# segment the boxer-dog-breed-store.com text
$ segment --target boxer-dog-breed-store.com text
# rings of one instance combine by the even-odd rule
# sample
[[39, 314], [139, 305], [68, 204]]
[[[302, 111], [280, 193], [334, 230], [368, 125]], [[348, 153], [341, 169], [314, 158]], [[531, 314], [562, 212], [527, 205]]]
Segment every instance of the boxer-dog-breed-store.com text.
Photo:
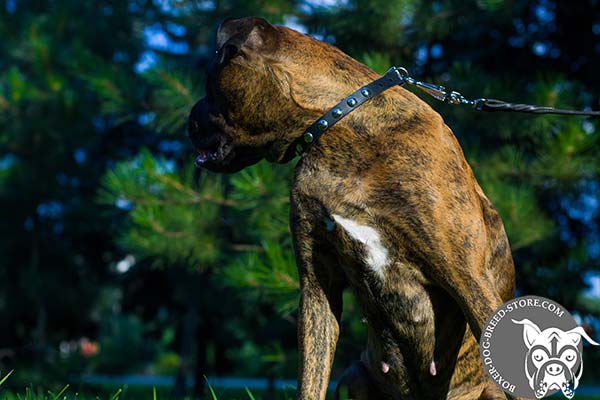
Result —
[[[339, 382], [351, 399], [506, 399], [505, 395], [484, 373], [477, 342], [486, 319], [507, 300], [514, 297], [514, 265], [502, 221], [477, 182], [455, 137], [438, 113], [412, 93], [396, 85], [357, 108], [306, 148], [296, 167], [291, 196], [291, 225], [300, 281], [300, 301], [298, 315], [299, 371], [297, 399], [324, 400], [338, 338], [344, 288], [351, 289], [368, 321], [368, 340], [364, 354]], [[199, 154], [196, 163], [214, 172], [236, 172], [263, 159], [280, 164], [292, 160], [295, 150], [291, 147], [311, 124], [349, 94], [380, 76], [333, 46], [285, 27], [274, 26], [259, 17], [223, 21], [216, 35], [217, 52], [207, 71], [206, 96], [193, 107], [189, 122], [189, 135]]]

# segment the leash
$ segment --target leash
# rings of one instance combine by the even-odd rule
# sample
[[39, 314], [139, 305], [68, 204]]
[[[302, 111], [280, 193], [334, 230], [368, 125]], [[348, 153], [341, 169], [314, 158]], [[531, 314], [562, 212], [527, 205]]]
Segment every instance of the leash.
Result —
[[294, 146], [290, 146], [299, 155], [306, 151], [310, 144], [315, 141], [340, 120], [364, 103], [388, 89], [397, 85], [401, 86], [407, 84], [415, 86], [436, 99], [450, 105], [464, 105], [471, 106], [475, 111], [498, 112], [514, 112], [538, 114], [552, 114], [600, 117], [600, 111], [586, 111], [558, 109], [552, 107], [513, 103], [494, 99], [478, 98], [470, 101], [457, 91], [448, 91], [445, 87], [419, 81], [410, 76], [407, 70], [402, 67], [398, 68], [392, 67], [380, 78], [355, 91], [328, 111], [312, 124], [301, 137], [297, 139]]
[[453, 105], [462, 104], [472, 106], [475, 110], [480, 111], [495, 112], [495, 111], [528, 113], [539, 114], [554, 114], [567, 115], [590, 116], [600, 117], [600, 111], [586, 111], [559, 109], [551, 107], [506, 102], [501, 100], [480, 98], [472, 100], [467, 100], [461, 93], [454, 91], [448, 92], [445, 87], [419, 81], [409, 76], [408, 71], [404, 68], [398, 68], [392, 67], [386, 74], [394, 71], [404, 77], [406, 83], [416, 86], [440, 101]]

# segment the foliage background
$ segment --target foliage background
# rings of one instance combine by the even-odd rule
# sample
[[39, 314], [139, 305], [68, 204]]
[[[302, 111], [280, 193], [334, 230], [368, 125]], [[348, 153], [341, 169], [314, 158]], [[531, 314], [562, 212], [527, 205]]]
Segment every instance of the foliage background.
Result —
[[[203, 374], [294, 378], [296, 366], [295, 314], [297, 281], [288, 226], [288, 190], [294, 165], [273, 166], [263, 162], [236, 175], [220, 176], [192, 169], [193, 153], [184, 130], [190, 108], [203, 94], [203, 69], [212, 55], [215, 27], [224, 17], [258, 15], [332, 43], [380, 73], [392, 65], [408, 67], [414, 76], [459, 90], [468, 97], [487, 97], [567, 108], [600, 109], [600, 2], [595, 0], [569, 1], [479, 0], [445, 1], [387, 0], [98, 0], [0, 0], [0, 279], [0, 370], [16, 368], [17, 382], [60, 382], [82, 373], [130, 373], [177, 375], [176, 394], [185, 393], [184, 378], [197, 377], [196, 393], [202, 392]], [[503, 217], [517, 264], [519, 293], [550, 297], [566, 306], [596, 337], [600, 331], [599, 161], [598, 122], [590, 119], [510, 114], [484, 114], [431, 102], [455, 132], [481, 184]], [[365, 332], [357, 307], [348, 295], [334, 376], [359, 355]], [[589, 383], [600, 382], [600, 370], [589, 367], [584, 375]], [[598, 349], [586, 349], [586, 365], [600, 362]]]

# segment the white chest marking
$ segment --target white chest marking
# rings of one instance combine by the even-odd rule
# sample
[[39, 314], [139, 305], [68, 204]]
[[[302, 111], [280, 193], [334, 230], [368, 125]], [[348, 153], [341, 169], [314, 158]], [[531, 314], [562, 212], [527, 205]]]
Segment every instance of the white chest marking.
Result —
[[364, 245], [366, 250], [366, 261], [370, 268], [381, 277], [383, 278], [384, 274], [384, 269], [388, 262], [388, 250], [382, 245], [379, 233], [374, 228], [365, 225], [361, 225], [354, 221], [334, 214], [332, 217], [347, 233], [350, 236]]

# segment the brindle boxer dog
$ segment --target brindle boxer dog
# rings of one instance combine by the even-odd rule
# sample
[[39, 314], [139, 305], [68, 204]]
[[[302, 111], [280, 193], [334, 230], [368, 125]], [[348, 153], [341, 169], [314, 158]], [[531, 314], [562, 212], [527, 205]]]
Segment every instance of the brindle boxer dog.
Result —
[[[298, 336], [300, 357], [297, 399], [316, 400], [325, 398], [337, 341], [344, 288], [351, 288], [368, 320], [368, 343], [364, 353], [340, 381], [353, 399], [500, 399], [506, 396], [486, 377], [479, 358], [477, 342], [486, 319], [503, 303], [514, 296], [514, 265], [502, 221], [478, 184], [455, 137], [438, 113], [403, 87], [394, 87], [364, 104], [333, 127], [304, 153], [297, 165], [291, 196], [291, 223], [300, 278], [301, 295], [298, 320]], [[217, 53], [207, 72], [206, 96], [193, 107], [189, 122], [189, 135], [199, 153], [197, 162], [210, 170], [233, 173], [262, 159], [283, 164], [294, 157], [290, 146], [315, 120], [350, 93], [380, 76], [334, 47], [288, 28], [271, 25], [260, 17], [226, 20], [218, 29], [216, 40]]]

